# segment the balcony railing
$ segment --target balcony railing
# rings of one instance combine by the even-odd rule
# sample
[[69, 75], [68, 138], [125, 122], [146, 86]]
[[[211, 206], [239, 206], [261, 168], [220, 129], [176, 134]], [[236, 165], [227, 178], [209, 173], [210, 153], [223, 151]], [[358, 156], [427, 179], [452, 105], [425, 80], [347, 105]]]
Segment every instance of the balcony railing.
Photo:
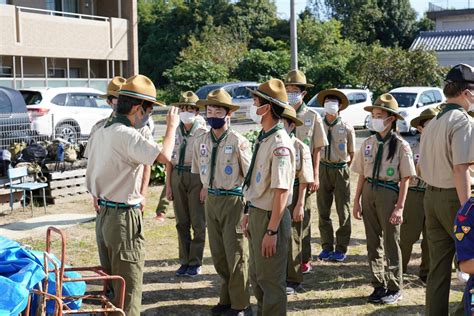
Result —
[[53, 16], [58, 16], [75, 18], [100, 21], [109, 22], [110, 19], [107, 17], [98, 16], [82, 14], [73, 13], [61, 11], [46, 10], [42, 9], [33, 8], [18, 6], [16, 6], [16, 9], [21, 12], [30, 12], [48, 15]]
[[448, 10], [454, 10], [473, 9], [474, 7], [474, 0], [464, 0], [462, 1], [458, 0], [458, 1], [453, 0], [449, 1], [443, 0], [433, 2], [429, 2], [428, 12], [436, 12]]

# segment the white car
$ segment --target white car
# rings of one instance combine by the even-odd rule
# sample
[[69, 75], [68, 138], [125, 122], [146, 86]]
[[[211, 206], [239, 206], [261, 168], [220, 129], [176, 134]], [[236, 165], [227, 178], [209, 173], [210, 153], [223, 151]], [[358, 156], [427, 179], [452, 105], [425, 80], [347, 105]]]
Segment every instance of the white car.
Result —
[[[399, 87], [388, 92], [393, 95], [398, 102], [400, 115], [405, 119], [403, 120], [397, 120], [397, 126], [400, 133], [408, 133], [416, 136], [417, 130], [410, 125], [411, 120], [420, 115], [422, 111], [429, 107], [436, 107], [445, 101], [445, 98], [442, 89], [435, 87]], [[370, 113], [367, 117], [367, 127], [373, 131], [371, 124], [372, 119]]]
[[109, 117], [112, 111], [111, 107], [107, 105], [106, 100], [98, 97], [104, 92], [91, 88], [73, 87], [67, 87], [63, 88], [30, 88], [20, 90], [25, 100], [31, 120], [32, 129], [37, 131], [39, 135], [49, 136], [53, 136], [53, 127], [55, 132], [55, 137], [60, 137], [70, 142], [76, 142], [81, 135], [89, 135], [91, 130], [95, 123], [104, 118]]
[[[345, 110], [340, 112], [341, 118], [348, 123], [354, 127], [365, 128], [367, 112], [363, 111], [363, 107], [372, 105], [372, 94], [369, 90], [365, 89], [339, 89], [349, 98], [349, 106]], [[308, 106], [315, 110], [316, 110], [323, 118], [325, 114], [324, 110], [323, 105], [319, 105], [317, 101], [317, 94], [308, 102]]]

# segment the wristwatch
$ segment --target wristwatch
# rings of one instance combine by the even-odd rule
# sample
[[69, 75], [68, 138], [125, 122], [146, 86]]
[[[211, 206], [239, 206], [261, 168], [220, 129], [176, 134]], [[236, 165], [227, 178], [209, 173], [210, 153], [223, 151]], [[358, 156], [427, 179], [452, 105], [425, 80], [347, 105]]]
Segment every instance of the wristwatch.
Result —
[[267, 229], [266, 232], [267, 235], [272, 236], [278, 234], [278, 230], [276, 231], [269, 229]]

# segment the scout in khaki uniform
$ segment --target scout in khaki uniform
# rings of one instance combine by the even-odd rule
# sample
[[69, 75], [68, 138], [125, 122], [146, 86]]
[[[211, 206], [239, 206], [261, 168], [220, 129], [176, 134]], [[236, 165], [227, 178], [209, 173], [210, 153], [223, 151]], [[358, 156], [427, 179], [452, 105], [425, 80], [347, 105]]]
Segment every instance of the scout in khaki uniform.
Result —
[[288, 95], [289, 104], [296, 110], [297, 116], [304, 124], [296, 129], [296, 137], [309, 146], [312, 157], [314, 176], [314, 181], [308, 188], [305, 204], [302, 233], [302, 273], [308, 273], [312, 270], [311, 263], [311, 210], [315, 208], [314, 193], [319, 187], [319, 165], [321, 148], [328, 145], [327, 139], [325, 134], [322, 120], [319, 114], [306, 106], [303, 100], [307, 93], [306, 89], [314, 86], [312, 84], [308, 84], [304, 73], [298, 70], [292, 70], [287, 75], [285, 81], [286, 91]]
[[211, 91], [205, 100], [199, 100], [197, 104], [201, 107], [206, 109], [208, 121], [212, 129], [197, 139], [194, 145], [192, 172], [199, 176], [203, 187], [201, 197], [205, 202], [206, 217], [209, 237], [209, 243], [214, 266], [221, 279], [221, 286], [219, 303], [211, 309], [212, 315], [251, 315], [248, 273], [248, 243], [240, 227], [240, 223], [243, 215], [244, 207], [242, 188], [244, 177], [250, 165], [251, 153], [249, 142], [240, 134], [230, 129], [227, 122], [231, 114], [240, 107], [231, 103], [233, 98], [223, 89]]
[[296, 111], [291, 107], [286, 107], [282, 115], [282, 119], [285, 129], [293, 142], [295, 153], [295, 168], [296, 172], [294, 182], [293, 197], [291, 204], [288, 208], [292, 219], [291, 232], [291, 242], [289, 243], [288, 260], [287, 285], [287, 294], [294, 294], [302, 289], [303, 275], [301, 269], [301, 236], [302, 222], [304, 215], [304, 208], [307, 186], [314, 181], [313, 174], [312, 160], [310, 151], [308, 146], [298, 139], [295, 135], [295, 128], [304, 124], [296, 116]]
[[[349, 105], [349, 101], [344, 93], [336, 89], [328, 89], [320, 92], [317, 97], [319, 104], [324, 105], [325, 115], [323, 120], [323, 124], [328, 140], [329, 145], [325, 147], [321, 150], [321, 158], [319, 170], [320, 186], [317, 192], [317, 201], [319, 216], [319, 227], [321, 238], [322, 250], [318, 257], [321, 260], [327, 260], [341, 262], [346, 259], [346, 254], [350, 239], [351, 233], [350, 198], [350, 178], [349, 167], [353, 159], [355, 148], [355, 132], [353, 127], [342, 120], [339, 114], [342, 111]], [[334, 198], [339, 222], [339, 227], [336, 233], [336, 239], [334, 243], [334, 232], [331, 217], [331, 209]]]
[[[419, 240], [421, 233], [424, 235], [421, 243], [421, 260], [419, 276], [422, 281], [426, 283], [429, 269], [429, 256], [428, 243], [426, 233], [424, 206], [423, 200], [426, 189], [426, 183], [418, 176], [411, 178], [405, 205], [404, 217], [400, 232], [400, 246], [402, 254], [402, 263], [403, 273], [406, 273], [412, 250], [413, 244]], [[421, 112], [420, 116], [413, 119], [410, 124], [421, 133], [426, 125], [438, 114], [439, 110], [436, 108], [429, 108]], [[409, 141], [413, 154], [415, 167], [417, 167], [420, 159], [420, 139]]]
[[[143, 221], [141, 207], [144, 197], [140, 194], [143, 172], [143, 165], [151, 165], [156, 161], [166, 164], [170, 160], [175, 136], [175, 132], [179, 119], [176, 108], [171, 108], [167, 117], [167, 127], [162, 149], [159, 145], [144, 138], [133, 126], [140, 124], [148, 119], [146, 113], [150, 113], [154, 104], [159, 104], [156, 100], [156, 90], [154, 84], [146, 76], [138, 75], [128, 79], [120, 91], [117, 107], [116, 114], [104, 127], [99, 129], [89, 143], [89, 157], [86, 176], [86, 182], [88, 190], [97, 199], [100, 206], [96, 220], [96, 235], [100, 261], [105, 273], [122, 276], [126, 282], [125, 304], [124, 309], [126, 315], [135, 316], [140, 314], [143, 278], [144, 248]], [[112, 283], [112, 290], [116, 285]]]
[[250, 272], [253, 290], [258, 303], [258, 315], [285, 315], [287, 306], [286, 279], [288, 252], [288, 245], [290, 238], [291, 217], [287, 207], [291, 204], [294, 178], [295, 174], [295, 156], [293, 143], [280, 122], [281, 116], [284, 110], [288, 106], [288, 99], [283, 82], [276, 79], [271, 79], [258, 87], [255, 91], [251, 91], [254, 95], [254, 106], [250, 107], [249, 114], [253, 121], [262, 125], [262, 129], [257, 139], [250, 167], [244, 182], [245, 197], [248, 202], [248, 216], [244, 216], [241, 224], [249, 239], [250, 253]]
[[455, 251], [452, 227], [457, 211], [463, 203], [467, 201], [470, 195], [471, 180], [469, 174], [469, 162], [473, 161], [472, 148], [474, 139], [472, 121], [467, 112], [474, 107], [474, 69], [467, 65], [461, 64], [452, 68], [447, 74], [443, 91], [447, 99], [440, 113], [424, 128], [420, 148], [420, 168], [421, 176], [427, 184], [424, 200], [426, 227], [430, 257], [430, 265], [426, 293], [426, 315], [447, 315], [449, 311], [449, 296], [452, 264]]
[[398, 136], [395, 132], [397, 119], [403, 119], [398, 113], [398, 104], [395, 98], [389, 94], [382, 94], [372, 106], [364, 107], [366, 111], [372, 112], [374, 130], [376, 134], [366, 139], [357, 153], [351, 169], [359, 175], [355, 196], [353, 214], [356, 219], [363, 219], [366, 234], [368, 258], [372, 276], [372, 283], [374, 290], [367, 300], [371, 303], [393, 304], [402, 298], [401, 290], [402, 284], [402, 259], [399, 245], [400, 235], [400, 226], [403, 221], [403, 212], [410, 178], [416, 174], [412, 153], [409, 144]]
[[[115, 114], [119, 93], [120, 87], [125, 83], [126, 79], [120, 76], [116, 76], [109, 82], [106, 94], [99, 96], [102, 98], [106, 98], [106, 102], [113, 110], [110, 117], [103, 119], [99, 121], [92, 127], [91, 132], [89, 136], [89, 141], [93, 137], [95, 132], [99, 129], [104, 127], [109, 120], [112, 120]], [[150, 180], [151, 172], [151, 166], [144, 166], [143, 171], [141, 191], [141, 195], [145, 198], [147, 194]], [[140, 123], [135, 126], [141, 135], [142, 134], [149, 141], [153, 142], [153, 136], [150, 128], [146, 124], [149, 120], [144, 120], [144, 124]], [[97, 200], [93, 198], [93, 204], [96, 211], [99, 209], [99, 205], [97, 204]], [[141, 204], [143, 209], [145, 205], [145, 199]], [[87, 155], [89, 147], [87, 145], [86, 150], [86, 155]], [[150, 113], [146, 113], [147, 116], [149, 119]]]
[[207, 132], [196, 120], [199, 110], [196, 102], [200, 99], [191, 91], [186, 91], [181, 96], [179, 102], [171, 104], [181, 109], [179, 114], [181, 122], [176, 133], [175, 144], [170, 162], [166, 164], [166, 196], [169, 201], [173, 201], [179, 244], [179, 259], [181, 265], [176, 272], [176, 276], [186, 276], [195, 277], [201, 273], [201, 268], [205, 243], [206, 227], [205, 214], [203, 205], [200, 201], [200, 194], [202, 185], [198, 175], [191, 173], [191, 166], [193, 158], [193, 147], [197, 138]]

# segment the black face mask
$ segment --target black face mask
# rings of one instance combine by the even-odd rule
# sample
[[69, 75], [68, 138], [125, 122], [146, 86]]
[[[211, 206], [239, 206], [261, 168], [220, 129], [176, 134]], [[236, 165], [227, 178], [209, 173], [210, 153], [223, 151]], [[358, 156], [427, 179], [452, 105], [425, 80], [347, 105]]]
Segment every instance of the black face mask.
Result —
[[226, 118], [221, 118], [209, 117], [208, 116], [207, 121], [211, 127], [211, 128], [216, 129], [220, 129], [226, 122]]

